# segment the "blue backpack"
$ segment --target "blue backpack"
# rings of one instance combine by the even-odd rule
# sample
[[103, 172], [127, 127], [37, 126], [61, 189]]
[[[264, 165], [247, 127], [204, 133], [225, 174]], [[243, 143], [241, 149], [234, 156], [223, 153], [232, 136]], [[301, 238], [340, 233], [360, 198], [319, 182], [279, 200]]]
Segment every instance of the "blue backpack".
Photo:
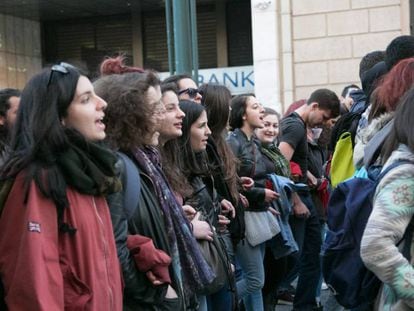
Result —
[[[398, 161], [388, 166], [381, 174], [379, 168], [371, 171], [368, 178], [353, 178], [339, 184], [332, 193], [328, 205], [328, 230], [325, 241], [322, 247], [322, 272], [325, 281], [334, 294], [338, 302], [346, 308], [354, 308], [362, 304], [374, 302], [382, 282], [370, 271], [366, 268], [360, 256], [361, 239], [373, 207], [373, 197], [379, 181], [392, 169], [402, 164], [411, 163], [407, 161]], [[408, 228], [403, 239], [407, 237]], [[403, 255], [408, 259], [408, 254]]]

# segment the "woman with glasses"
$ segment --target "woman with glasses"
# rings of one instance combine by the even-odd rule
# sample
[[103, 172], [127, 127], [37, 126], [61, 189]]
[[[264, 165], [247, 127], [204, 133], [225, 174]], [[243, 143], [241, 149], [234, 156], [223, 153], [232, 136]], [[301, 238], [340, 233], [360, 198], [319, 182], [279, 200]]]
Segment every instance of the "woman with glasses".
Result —
[[[125, 202], [126, 192], [117, 193], [108, 198], [113, 218], [119, 255], [125, 280], [124, 307], [128, 310], [175, 310], [196, 309], [195, 290], [202, 288], [210, 282], [214, 275], [202, 256], [181, 206], [176, 199], [161, 169], [159, 153], [156, 148], [158, 144], [160, 125], [164, 118], [165, 109], [161, 101], [160, 82], [156, 74], [150, 71], [121, 73], [124, 66], [121, 59], [111, 59], [106, 62], [111, 64], [108, 69], [102, 68], [106, 75], [94, 83], [97, 91], [108, 103], [106, 121], [108, 136], [107, 140], [111, 147], [124, 154], [131, 163], [130, 167], [124, 162], [119, 163], [121, 179], [126, 181], [135, 173], [140, 180], [140, 189], [131, 189], [133, 194], [137, 199], [132, 207]], [[151, 239], [157, 249], [163, 250], [172, 260], [163, 264], [167, 270], [162, 274], [156, 274], [161, 269], [153, 269], [157, 282], [146, 273], [149, 269], [140, 269], [141, 261], [135, 262], [129, 249], [130, 241], [138, 235], [142, 235]], [[124, 182], [123, 187], [128, 189], [128, 182]]]
[[2, 182], [0, 206], [1, 210], [0, 268], [5, 294], [5, 300], [8, 310], [122, 310], [122, 284], [109, 210], [104, 196], [121, 189], [114, 170], [116, 157], [99, 143], [106, 137], [104, 121], [106, 102], [96, 95], [90, 81], [75, 67], [62, 63], [33, 76], [23, 90], [9, 156], [1, 173]]
[[174, 75], [167, 78], [163, 81], [163, 84], [170, 83], [174, 83], [178, 89], [177, 94], [180, 100], [189, 100], [197, 103], [201, 103], [201, 100], [203, 95], [201, 90], [197, 88], [196, 84], [190, 75], [181, 74], [179, 75]]

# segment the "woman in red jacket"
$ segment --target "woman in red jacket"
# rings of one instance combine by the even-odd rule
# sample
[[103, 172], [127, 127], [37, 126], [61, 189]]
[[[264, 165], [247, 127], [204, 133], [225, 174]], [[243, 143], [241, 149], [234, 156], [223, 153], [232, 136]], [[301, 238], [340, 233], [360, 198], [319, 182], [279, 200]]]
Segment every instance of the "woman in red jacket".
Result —
[[108, 207], [104, 195], [119, 190], [120, 183], [115, 176], [114, 167], [116, 159], [112, 153], [98, 143], [105, 138], [104, 111], [107, 103], [96, 95], [91, 82], [74, 67], [63, 62], [33, 77], [23, 91], [9, 157], [3, 168], [0, 207], [2, 211], [0, 222], [0, 273], [4, 287], [5, 301], [9, 310], [122, 310], [122, 284]]

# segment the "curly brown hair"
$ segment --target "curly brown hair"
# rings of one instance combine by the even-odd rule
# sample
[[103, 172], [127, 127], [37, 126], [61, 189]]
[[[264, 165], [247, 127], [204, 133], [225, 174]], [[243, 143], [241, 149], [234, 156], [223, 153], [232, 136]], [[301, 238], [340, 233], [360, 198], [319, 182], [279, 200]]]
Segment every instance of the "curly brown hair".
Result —
[[148, 143], [152, 135], [155, 125], [153, 116], [156, 108], [149, 105], [146, 98], [149, 87], [156, 87], [160, 85], [160, 81], [156, 73], [151, 71], [146, 71], [142, 73], [135, 72], [133, 73], [127, 73], [120, 75], [114, 74], [103, 77], [94, 82], [95, 92], [107, 102], [108, 106], [105, 112], [105, 118], [107, 141], [112, 148], [128, 152], [137, 147], [140, 147]]

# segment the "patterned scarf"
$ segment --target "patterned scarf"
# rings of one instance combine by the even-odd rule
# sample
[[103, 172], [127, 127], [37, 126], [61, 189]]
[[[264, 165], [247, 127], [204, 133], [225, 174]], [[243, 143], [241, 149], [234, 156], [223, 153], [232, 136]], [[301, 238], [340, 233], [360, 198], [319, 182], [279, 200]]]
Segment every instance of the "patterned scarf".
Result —
[[275, 166], [275, 171], [276, 175], [282, 176], [290, 178], [291, 176], [289, 161], [287, 161], [278, 148], [273, 144], [270, 145], [266, 144], [261, 144], [260, 148], [261, 152], [271, 160]]
[[184, 214], [181, 206], [177, 201], [162, 171], [158, 151], [152, 147], [138, 148], [132, 153], [145, 174], [149, 175], [154, 184], [158, 200], [162, 209], [170, 246], [172, 253], [173, 266], [175, 271], [180, 271], [182, 276], [178, 275], [179, 279], [184, 281], [184, 289], [186, 293], [194, 293], [199, 291], [212, 282], [215, 276], [213, 272], [201, 253], [198, 244], [191, 231], [190, 226]]

